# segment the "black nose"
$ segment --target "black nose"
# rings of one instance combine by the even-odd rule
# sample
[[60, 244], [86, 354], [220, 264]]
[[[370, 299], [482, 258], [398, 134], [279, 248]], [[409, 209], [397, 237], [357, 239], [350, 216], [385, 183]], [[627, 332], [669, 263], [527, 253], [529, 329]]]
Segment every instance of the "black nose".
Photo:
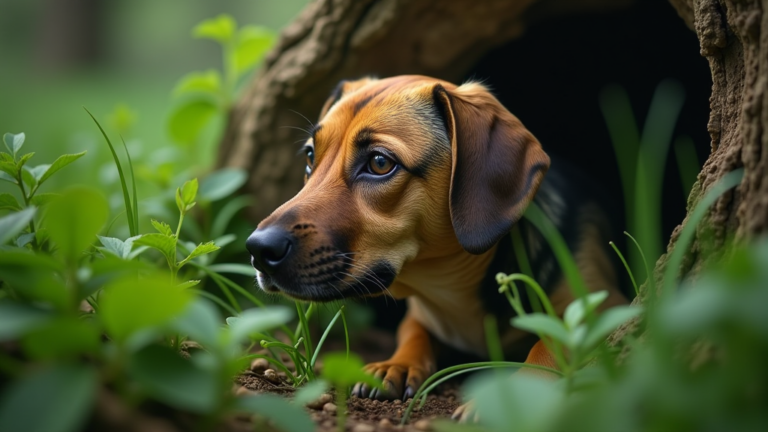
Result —
[[246, 247], [253, 258], [253, 264], [255, 268], [264, 273], [271, 275], [276, 271], [280, 264], [286, 260], [292, 249], [292, 237], [289, 233], [278, 227], [268, 227], [263, 229], [258, 229], [251, 234], [246, 242]]

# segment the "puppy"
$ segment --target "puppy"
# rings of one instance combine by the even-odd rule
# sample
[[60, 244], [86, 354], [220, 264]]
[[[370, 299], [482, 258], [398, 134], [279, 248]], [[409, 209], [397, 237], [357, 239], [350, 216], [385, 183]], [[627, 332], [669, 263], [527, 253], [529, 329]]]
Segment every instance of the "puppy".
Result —
[[485, 315], [495, 313], [507, 358], [525, 357], [527, 362], [556, 367], [546, 347], [526, 333], [508, 326], [513, 311], [498, 291], [495, 273], [519, 271], [508, 233], [518, 222], [532, 269], [560, 315], [573, 298], [552, 253], [540, 234], [520, 217], [533, 198], [564, 235], [590, 291], [607, 290], [610, 294], [603, 307], [624, 303], [608, 253], [601, 214], [567, 167], [556, 162], [548, 174], [550, 159], [534, 136], [479, 83], [457, 85], [425, 76], [400, 76], [386, 79], [364, 79], [340, 84], [325, 104], [304, 148], [307, 157], [304, 189], [260, 223], [246, 243], [262, 290], [301, 300], [320, 301], [383, 295], [407, 299], [408, 311], [397, 332], [398, 348], [389, 360], [366, 365], [367, 372], [383, 380], [383, 390], [357, 384], [354, 395], [378, 399], [410, 398], [436, 367], [436, 347], [441, 344], [484, 357], [487, 352], [483, 324]]

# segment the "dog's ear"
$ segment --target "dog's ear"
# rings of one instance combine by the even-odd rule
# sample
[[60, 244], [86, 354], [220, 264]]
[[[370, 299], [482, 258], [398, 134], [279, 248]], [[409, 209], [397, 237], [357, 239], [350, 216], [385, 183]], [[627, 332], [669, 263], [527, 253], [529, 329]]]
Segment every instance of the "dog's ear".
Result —
[[550, 160], [535, 137], [507, 110], [481, 84], [471, 83], [449, 90], [438, 84], [433, 88], [433, 97], [437, 106], [442, 112], [451, 142], [452, 160], [452, 170], [450, 190], [450, 211], [452, 222], [457, 238], [464, 249], [473, 254], [479, 254], [488, 250], [503, 236], [509, 232], [513, 224], [518, 221], [535, 194], [550, 164]]
[[353, 81], [347, 80], [340, 81], [331, 93], [331, 94], [324, 104], [321, 110], [318, 121], [321, 121], [335, 104], [345, 95], [355, 91], [376, 80], [375, 78], [367, 77]]

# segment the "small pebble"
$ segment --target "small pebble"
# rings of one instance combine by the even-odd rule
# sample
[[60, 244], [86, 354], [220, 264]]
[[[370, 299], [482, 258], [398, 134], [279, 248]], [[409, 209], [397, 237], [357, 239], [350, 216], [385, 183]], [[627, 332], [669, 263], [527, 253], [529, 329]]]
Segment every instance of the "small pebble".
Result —
[[307, 407], [312, 409], [319, 410], [323, 409], [324, 405], [332, 401], [332, 397], [329, 393], [324, 393], [316, 400], [306, 404]]
[[352, 428], [352, 432], [374, 432], [375, 430], [375, 426], [369, 424], [363, 423], [359, 423]]
[[250, 370], [256, 372], [262, 372], [267, 369], [269, 368], [269, 363], [266, 359], [262, 358], [255, 358], [251, 364], [250, 369]]
[[280, 380], [276, 372], [272, 369], [266, 369], [264, 372], [264, 377], [269, 381], [273, 383], [280, 383]]
[[337, 411], [337, 407], [334, 403], [330, 402], [329, 402], [325, 404], [324, 404], [322, 410], [323, 408], [323, 411], [333, 414], [335, 414]]
[[430, 431], [432, 430], [431, 425], [429, 421], [425, 419], [421, 419], [414, 423], [414, 428], [421, 431]]
[[327, 420], [323, 422], [322, 425], [323, 426], [327, 428], [331, 428], [331, 427], [335, 426], [335, 422], [332, 420]]
[[310, 413], [310, 417], [314, 422], [318, 422], [323, 419], [323, 415], [319, 413], [313, 412], [314, 413]]
[[392, 403], [397, 406], [397, 405], [401, 405], [402, 403], [403, 402], [399, 399], [395, 399]]
[[258, 392], [253, 391], [243, 386], [241, 386], [235, 391], [235, 395], [239, 397], [244, 396], [249, 396], [258, 394]]
[[387, 418], [383, 418], [379, 421], [379, 425], [382, 427], [388, 428], [393, 426], [392, 422]]

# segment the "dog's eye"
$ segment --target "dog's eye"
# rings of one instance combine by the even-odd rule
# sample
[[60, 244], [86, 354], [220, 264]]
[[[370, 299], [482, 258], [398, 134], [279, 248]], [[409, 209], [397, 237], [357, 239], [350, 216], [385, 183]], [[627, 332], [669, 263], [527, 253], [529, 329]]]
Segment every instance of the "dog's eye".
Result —
[[393, 160], [381, 154], [374, 154], [371, 158], [368, 165], [370, 172], [377, 175], [384, 175], [392, 171], [396, 165]]
[[310, 176], [314, 165], [314, 151], [310, 149], [306, 151], [306, 165], [305, 172], [308, 177]]

